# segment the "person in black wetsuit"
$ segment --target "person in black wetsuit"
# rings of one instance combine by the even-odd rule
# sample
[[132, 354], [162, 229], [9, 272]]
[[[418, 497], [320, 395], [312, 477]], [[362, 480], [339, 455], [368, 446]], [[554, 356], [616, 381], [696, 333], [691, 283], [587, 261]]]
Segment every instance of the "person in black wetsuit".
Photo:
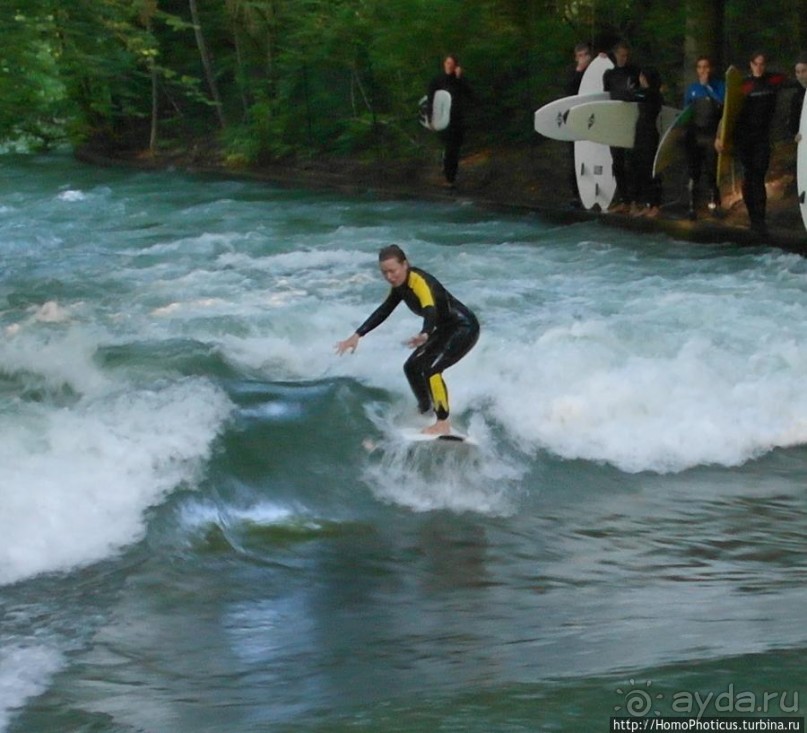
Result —
[[653, 68], [647, 67], [642, 69], [639, 75], [639, 85], [636, 89], [610, 93], [613, 98], [621, 101], [638, 102], [639, 113], [635, 129], [634, 148], [626, 150], [626, 177], [627, 197], [634, 205], [633, 215], [653, 217], [658, 216], [661, 199], [660, 181], [653, 177], [653, 165], [659, 141], [657, 118], [662, 106], [661, 81], [659, 73]]
[[657, 70], [651, 67], [645, 67], [639, 74], [639, 89], [634, 92], [634, 101], [639, 102], [639, 115], [636, 124], [634, 148], [629, 151], [631, 173], [633, 181], [633, 199], [640, 207], [636, 214], [655, 218], [659, 213], [661, 202], [661, 181], [653, 175], [653, 166], [660, 139], [657, 123], [657, 119], [662, 107], [661, 79]]
[[704, 177], [709, 193], [709, 209], [714, 212], [719, 209], [721, 199], [717, 179], [717, 154], [714, 143], [722, 115], [725, 97], [725, 85], [723, 81], [712, 77], [712, 61], [704, 55], [696, 60], [697, 81], [689, 85], [685, 93], [685, 107], [692, 107], [692, 115], [686, 129], [685, 144], [689, 173], [689, 219], [696, 220], [700, 180]]
[[[592, 49], [589, 43], [583, 42], [577, 44], [574, 49], [575, 64], [569, 70], [564, 88], [565, 96], [578, 95], [582, 78], [592, 59]], [[568, 177], [571, 195], [570, 205], [574, 208], [579, 208], [583, 205], [580, 200], [577, 182], [574, 155], [574, 143], [567, 143], [567, 148], [569, 164]]]
[[756, 52], [750, 58], [750, 74], [743, 82], [744, 101], [736, 121], [734, 136], [734, 148], [743, 168], [744, 179], [742, 186], [743, 197], [749, 215], [751, 228], [760, 234], [767, 234], [766, 211], [767, 198], [765, 179], [770, 161], [770, 133], [778, 92], [786, 80], [784, 75], [766, 72], [767, 59], [764, 53]]
[[[630, 46], [624, 41], [618, 43], [613, 47], [612, 56], [615, 67], [606, 71], [603, 77], [604, 91], [610, 92], [615, 99], [620, 98], [639, 87], [639, 68], [630, 62]], [[613, 163], [613, 171], [617, 186], [617, 190], [611, 210], [618, 212], [623, 212], [629, 209], [631, 202], [626, 165], [626, 149], [617, 147], [610, 147]]]
[[436, 423], [424, 429], [425, 434], [448, 434], [451, 430], [448, 391], [441, 373], [468, 353], [475, 344], [479, 335], [479, 324], [473, 312], [458, 300], [435, 278], [423, 270], [410, 266], [402, 249], [395, 244], [380, 249], [379, 264], [382, 275], [392, 287], [386, 299], [349, 338], [336, 344], [336, 353], [354, 352], [361, 338], [384, 322], [402, 301], [416, 314], [423, 317], [422, 330], [406, 343], [414, 351], [404, 364], [404, 371], [422, 413], [434, 410]]
[[805, 95], [807, 88], [807, 54], [799, 57], [795, 64], [796, 90], [791, 100], [788, 122], [788, 129], [796, 142], [800, 142], [801, 138], [799, 131], [801, 117]]
[[461, 149], [465, 135], [465, 125], [466, 107], [472, 96], [471, 88], [463, 76], [463, 71], [456, 56], [451, 54], [444, 59], [443, 66], [443, 73], [434, 78], [428, 88], [427, 99], [427, 116], [431, 120], [433, 100], [435, 92], [441, 89], [451, 93], [451, 102], [450, 121], [448, 127], [441, 133], [444, 144], [443, 170], [447, 185], [454, 188], [458, 169]]

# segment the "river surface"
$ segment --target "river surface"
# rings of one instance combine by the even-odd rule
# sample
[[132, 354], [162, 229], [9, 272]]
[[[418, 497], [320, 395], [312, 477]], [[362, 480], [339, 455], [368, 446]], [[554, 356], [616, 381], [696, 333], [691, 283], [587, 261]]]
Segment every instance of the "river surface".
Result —
[[[554, 227], [532, 216], [498, 216], [461, 202], [445, 205], [354, 198], [182, 175], [100, 170], [64, 157], [1, 157], [0, 170], [0, 733], [344, 731], [461, 732], [607, 731], [610, 715], [698, 712], [697, 701], [711, 700], [705, 712], [803, 712], [807, 687], [807, 262], [776, 250], [694, 245], [587, 224]], [[398, 431], [419, 421], [400, 366], [421, 322], [402, 307], [351, 356], [335, 357], [332, 345], [349, 334], [387, 294], [376, 267], [376, 250], [394, 241], [477, 313], [483, 326], [479, 344], [447, 377], [456, 423], [475, 438], [479, 447], [403, 443]]]

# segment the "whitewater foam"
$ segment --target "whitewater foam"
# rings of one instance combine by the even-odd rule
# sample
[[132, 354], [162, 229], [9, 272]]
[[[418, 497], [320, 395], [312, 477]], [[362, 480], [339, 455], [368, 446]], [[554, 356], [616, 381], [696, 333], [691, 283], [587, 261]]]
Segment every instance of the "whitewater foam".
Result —
[[[438, 273], [459, 297], [478, 311], [484, 328], [477, 348], [446, 374], [454, 406], [479, 413], [500, 427], [520, 452], [547, 451], [560, 457], [609, 463], [627, 472], [675, 472], [703, 464], [737, 466], [775, 448], [807, 443], [807, 394], [802, 388], [807, 352], [807, 298], [803, 278], [789, 258], [741, 257], [690, 263], [683, 258], [641, 257], [629, 249], [581, 243], [568, 250], [502, 246], [493, 251], [471, 250], [445, 264], [445, 252], [423, 252], [417, 263]], [[384, 285], [367, 283], [357, 288], [350, 300], [333, 301], [334, 291], [316, 290], [323, 300], [321, 307], [290, 305], [285, 311], [285, 329], [300, 328], [295, 338], [266, 335], [261, 338], [272, 358], [249, 363], [274, 371], [286, 366], [291, 375], [317, 378], [324, 374], [351, 376], [410, 401], [400, 368], [408, 353], [399, 345], [419, 324], [403, 307], [380, 329], [363, 340], [355, 356], [328, 360], [322, 333], [343, 339], [384, 297]]]
[[112, 383], [109, 378], [93, 361], [98, 344], [98, 337], [81, 328], [53, 331], [45, 329], [29, 328], [39, 320], [35, 317], [30, 321], [8, 327], [8, 339], [0, 343], [0, 375], [12, 376], [27, 382], [44, 383], [51, 389], [56, 390], [66, 387], [82, 395], [97, 395], [109, 389]]
[[74, 190], [70, 189], [62, 192], [57, 196], [59, 200], [72, 203], [86, 200], [87, 196], [82, 191], [78, 190]]
[[518, 483], [526, 468], [511, 457], [505, 457], [498, 449], [488, 425], [477, 415], [470, 419], [468, 433], [478, 445], [431, 442], [411, 442], [401, 438], [400, 425], [412, 425], [411, 414], [400, 404], [391, 409], [372, 404], [367, 410], [368, 416], [383, 436], [366, 444], [370, 454], [362, 470], [362, 478], [378, 499], [408, 507], [415, 511], [430, 511], [444, 509], [460, 513], [468, 512], [493, 516], [507, 516], [513, 512], [519, 495]]
[[141, 538], [145, 531], [144, 510], [163, 500], [167, 493], [180, 485], [196, 483], [213, 442], [229, 413], [230, 403], [220, 391], [205, 380], [187, 380], [154, 389], [133, 389], [84, 399], [65, 409], [31, 404], [16, 414], [0, 416], [0, 483], [4, 488], [4, 510], [0, 519], [0, 583], [11, 583], [44, 572], [65, 571], [106, 558]]
[[6, 731], [16, 711], [30, 698], [40, 694], [47, 688], [53, 676], [64, 664], [64, 658], [61, 652], [39, 643], [28, 645], [15, 644], [4, 645], [0, 652], [0, 731]]
[[[375, 268], [376, 249], [393, 238], [405, 244], [413, 263], [431, 271], [481, 316], [482, 336], [474, 351], [446, 374], [454, 407], [497, 427], [512, 451], [530, 454], [543, 451], [565, 458], [608, 463], [626, 471], [681, 471], [700, 464], [737, 465], [777, 448], [807, 442], [807, 403], [800, 384], [807, 362], [807, 301], [801, 260], [786, 255], [747, 255], [658, 241], [590, 239], [590, 227], [542, 228], [523, 222], [476, 221], [470, 213], [452, 210], [450, 224], [416, 219], [418, 212], [392, 206], [390, 224], [379, 211], [364, 213], [366, 227], [348, 220], [346, 205], [322, 203], [315, 226], [298, 228], [288, 222], [311, 218], [308, 203], [239, 230], [232, 215], [241, 203], [220, 201], [228, 231], [194, 234], [185, 229], [168, 241], [123, 250], [147, 259], [115, 271], [128, 296], [111, 328], [118, 329], [124, 342], [133, 330], [139, 338], [190, 338], [215, 346], [234, 367], [270, 380], [348, 377], [389, 392], [392, 400], [412, 401], [400, 368], [408, 353], [400, 344], [419, 329], [419, 321], [402, 306], [383, 327], [363, 340], [355, 356], [336, 359], [332, 345], [350, 334], [383, 299], [388, 289]], [[93, 390], [91, 380], [104, 378], [78, 349], [77, 369], [53, 365], [52, 381], [61, 378], [82, 392]], [[0, 358], [13, 369], [25, 369], [36, 357], [34, 342]], [[20, 338], [29, 326], [6, 326], [8, 335]], [[69, 306], [60, 303], [53, 315], [75, 317]]]

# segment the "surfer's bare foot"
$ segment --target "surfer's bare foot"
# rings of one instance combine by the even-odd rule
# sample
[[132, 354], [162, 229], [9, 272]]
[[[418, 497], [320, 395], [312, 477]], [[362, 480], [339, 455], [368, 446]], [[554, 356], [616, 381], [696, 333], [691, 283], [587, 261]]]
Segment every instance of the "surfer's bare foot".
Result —
[[437, 420], [434, 424], [423, 429], [422, 433], [429, 435], [448, 435], [451, 431], [451, 425], [450, 420]]

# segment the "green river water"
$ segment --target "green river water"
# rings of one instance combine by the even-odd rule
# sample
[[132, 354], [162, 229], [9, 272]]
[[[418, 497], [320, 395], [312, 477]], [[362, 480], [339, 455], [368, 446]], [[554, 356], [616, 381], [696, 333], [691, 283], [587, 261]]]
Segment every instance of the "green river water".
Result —
[[[235, 181], [93, 169], [65, 157], [1, 157], [0, 166], [0, 732], [175, 733], [286, 731], [458, 732], [607, 731], [611, 715], [766, 713], [801, 716], [807, 695], [807, 263], [775, 250], [693, 245], [585, 224], [557, 227], [532, 216], [497, 216], [461, 202], [449, 205], [348, 198]], [[479, 448], [404, 444], [397, 429], [418, 422], [401, 368], [419, 321], [402, 307], [350, 357], [332, 351], [386, 295], [375, 252], [390, 241], [403, 245], [413, 263], [433, 273], [480, 317], [483, 333], [476, 348], [447, 375], [456, 422], [477, 440]]]

